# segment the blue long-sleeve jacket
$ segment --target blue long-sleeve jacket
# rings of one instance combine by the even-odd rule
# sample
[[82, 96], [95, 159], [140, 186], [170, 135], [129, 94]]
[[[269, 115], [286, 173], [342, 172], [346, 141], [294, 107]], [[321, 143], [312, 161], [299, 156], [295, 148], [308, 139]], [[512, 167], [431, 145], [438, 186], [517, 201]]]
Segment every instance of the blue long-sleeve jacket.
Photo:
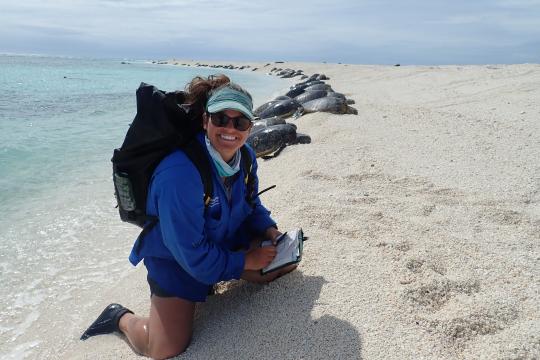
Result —
[[[177, 150], [162, 160], [154, 172], [150, 185], [147, 201], [147, 214], [158, 216], [159, 222], [146, 236], [139, 251], [135, 245], [129, 257], [131, 264], [136, 265], [145, 257], [154, 257], [175, 260], [188, 274], [201, 283], [210, 285], [222, 281], [240, 278], [244, 267], [245, 259], [244, 251], [232, 251], [246, 245], [254, 234], [261, 233], [267, 228], [275, 225], [268, 210], [263, 206], [257, 197], [254, 201], [254, 207], [246, 202], [246, 187], [243, 180], [244, 176], [242, 168], [232, 187], [230, 204], [223, 185], [208, 152], [207, 155], [212, 166], [213, 194], [210, 202], [206, 210], [203, 201], [203, 185], [198, 170], [183, 151]], [[258, 192], [257, 164], [253, 150], [249, 149], [253, 159], [252, 174], [255, 180], [254, 193]], [[204, 133], [197, 136], [204, 148]]]

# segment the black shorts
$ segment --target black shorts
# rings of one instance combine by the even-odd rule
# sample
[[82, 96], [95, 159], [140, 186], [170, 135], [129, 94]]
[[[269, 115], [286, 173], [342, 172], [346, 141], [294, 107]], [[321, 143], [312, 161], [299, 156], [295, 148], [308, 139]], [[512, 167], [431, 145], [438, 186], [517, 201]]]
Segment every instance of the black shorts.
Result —
[[[150, 289], [151, 296], [154, 295], [159, 297], [166, 298], [177, 297], [174, 295], [169, 293], [165, 290], [160, 287], [148, 274], [147, 276], [147, 281], [149, 285]], [[210, 287], [208, 294], [210, 297], [210, 295], [214, 295], [214, 288]]]
[[149, 285], [150, 289], [151, 296], [154, 295], [156, 296], [165, 298], [176, 297], [176, 296], [169, 293], [163, 289], [148, 275], [147, 276], [147, 281]]

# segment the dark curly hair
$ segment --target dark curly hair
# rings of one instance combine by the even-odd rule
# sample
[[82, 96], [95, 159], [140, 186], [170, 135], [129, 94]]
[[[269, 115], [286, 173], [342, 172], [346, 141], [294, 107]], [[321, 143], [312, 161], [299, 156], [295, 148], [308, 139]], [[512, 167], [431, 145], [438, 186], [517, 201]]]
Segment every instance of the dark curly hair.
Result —
[[202, 122], [202, 115], [206, 109], [206, 104], [210, 96], [214, 91], [227, 86], [246, 94], [252, 100], [251, 94], [237, 84], [231, 82], [230, 78], [223, 74], [217, 74], [215, 75], [211, 75], [206, 78], [199, 76], [192, 79], [185, 87], [185, 102], [190, 105], [190, 111], [193, 118], [200, 118]]
[[200, 108], [203, 112], [209, 95], [211, 91], [217, 88], [221, 87], [230, 83], [230, 78], [225, 75], [221, 74], [216, 75], [211, 75], [206, 78], [198, 76], [192, 79], [190, 83], [187, 84], [185, 88], [186, 96], [186, 102], [190, 104], [192, 108]]

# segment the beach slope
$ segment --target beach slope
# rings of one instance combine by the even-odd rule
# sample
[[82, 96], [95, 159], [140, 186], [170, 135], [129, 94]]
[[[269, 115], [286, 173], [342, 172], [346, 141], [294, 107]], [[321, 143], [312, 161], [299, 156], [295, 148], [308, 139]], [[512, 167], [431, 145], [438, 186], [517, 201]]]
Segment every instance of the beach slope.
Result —
[[[275, 159], [259, 161], [260, 188], [276, 184], [277, 188], [261, 196], [283, 230], [301, 226], [309, 238], [304, 247], [304, 258], [297, 271], [263, 287], [234, 281], [198, 308], [192, 344], [179, 359], [533, 359], [540, 356], [540, 65], [432, 66], [365, 66], [340, 64], [262, 63], [237, 63], [265, 73], [274, 67], [301, 69], [307, 74], [324, 73], [334, 89], [354, 100], [358, 115], [308, 114], [291, 121], [312, 138], [311, 144], [289, 146]], [[139, 359], [119, 336], [100, 336], [81, 343], [74, 338], [65, 350], [65, 359]], [[138, 268], [123, 286], [110, 290], [107, 297], [146, 315], [149, 304], [144, 269]], [[101, 309], [101, 305], [81, 321], [81, 331]]]

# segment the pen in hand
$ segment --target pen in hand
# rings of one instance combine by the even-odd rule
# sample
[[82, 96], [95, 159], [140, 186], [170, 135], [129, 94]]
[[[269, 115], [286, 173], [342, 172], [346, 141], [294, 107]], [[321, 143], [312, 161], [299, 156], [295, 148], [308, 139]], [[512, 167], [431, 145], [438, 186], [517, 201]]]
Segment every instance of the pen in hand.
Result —
[[283, 233], [273, 240], [272, 242], [274, 246], [277, 246], [280, 241], [286, 236], [287, 232], [286, 232], [284, 233]]

